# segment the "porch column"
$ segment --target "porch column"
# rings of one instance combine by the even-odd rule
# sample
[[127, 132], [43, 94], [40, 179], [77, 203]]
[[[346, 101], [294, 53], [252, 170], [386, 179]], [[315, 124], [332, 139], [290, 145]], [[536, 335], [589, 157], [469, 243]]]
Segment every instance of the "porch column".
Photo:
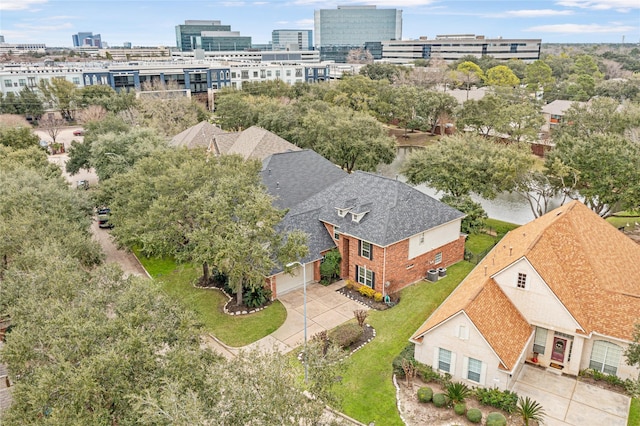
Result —
[[568, 364], [566, 373], [574, 375], [578, 375], [580, 368], [581, 359], [584, 346], [585, 338], [579, 335], [575, 335], [573, 341], [573, 345], [571, 349], [571, 359]]

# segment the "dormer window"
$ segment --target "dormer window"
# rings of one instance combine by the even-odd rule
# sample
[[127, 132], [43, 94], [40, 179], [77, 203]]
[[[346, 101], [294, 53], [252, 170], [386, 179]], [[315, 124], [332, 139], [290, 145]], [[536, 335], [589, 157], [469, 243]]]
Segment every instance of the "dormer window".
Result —
[[364, 212], [360, 213], [351, 213], [352, 217], [352, 221], [355, 222], [359, 223], [366, 214], [368, 212]]
[[347, 214], [353, 207], [349, 207], [347, 208], [336, 208], [338, 215], [342, 218], [344, 218]]

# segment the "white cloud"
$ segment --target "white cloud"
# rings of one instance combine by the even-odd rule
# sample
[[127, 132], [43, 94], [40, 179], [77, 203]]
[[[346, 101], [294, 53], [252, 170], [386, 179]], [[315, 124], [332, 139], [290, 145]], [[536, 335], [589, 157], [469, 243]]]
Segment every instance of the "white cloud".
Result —
[[22, 10], [29, 9], [33, 5], [39, 4], [43, 4], [48, 2], [48, 0], [4, 0], [0, 2], [0, 10]]
[[640, 2], [637, 0], [563, 0], [556, 3], [557, 4], [566, 7], [573, 7], [585, 9], [600, 10], [609, 10], [613, 9], [623, 13], [633, 9], [640, 9]]
[[23, 29], [29, 31], [57, 31], [63, 29], [69, 29], [73, 28], [73, 24], [68, 22], [63, 23], [52, 25], [48, 25], [50, 26], [44, 25], [29, 24], [23, 23], [15, 24], [13, 27]]
[[637, 28], [632, 26], [606, 25], [594, 24], [557, 24], [553, 25], [543, 25], [531, 27], [524, 30], [530, 32], [556, 33], [569, 34], [607, 33], [623, 33], [637, 30]]
[[531, 9], [529, 10], [516, 10], [506, 11], [501, 15], [504, 17], [520, 17], [524, 18], [543, 17], [563, 16], [575, 14], [573, 10], [564, 10], [542, 9]]
[[219, 6], [228, 7], [240, 7], [245, 6], [245, 2], [241, 1], [224, 1], [218, 3]]

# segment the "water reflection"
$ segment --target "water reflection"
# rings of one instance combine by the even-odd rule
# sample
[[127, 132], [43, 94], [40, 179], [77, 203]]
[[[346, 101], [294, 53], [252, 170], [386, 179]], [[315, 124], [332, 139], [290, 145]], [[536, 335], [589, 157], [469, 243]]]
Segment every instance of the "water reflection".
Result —
[[[534, 216], [527, 201], [520, 195], [513, 193], [502, 193], [492, 200], [487, 200], [472, 194], [473, 199], [481, 204], [489, 217], [517, 224], [524, 224], [534, 219]], [[378, 172], [383, 175], [389, 177], [396, 178], [402, 181], [406, 181], [405, 177], [399, 174], [399, 170], [409, 154], [414, 151], [421, 149], [421, 147], [404, 146], [398, 148], [396, 157], [392, 164], [380, 166]], [[439, 192], [432, 188], [422, 184], [415, 187], [422, 192], [437, 199], [441, 198], [443, 193]], [[560, 206], [562, 199], [559, 197], [552, 200], [550, 204], [549, 210]]]

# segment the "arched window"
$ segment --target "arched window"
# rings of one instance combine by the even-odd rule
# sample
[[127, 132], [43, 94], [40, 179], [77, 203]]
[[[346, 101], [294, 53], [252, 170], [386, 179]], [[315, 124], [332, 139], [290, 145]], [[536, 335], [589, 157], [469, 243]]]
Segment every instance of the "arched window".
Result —
[[619, 365], [622, 353], [622, 348], [614, 343], [599, 340], [594, 342], [590, 359], [589, 368], [601, 372], [612, 375], [616, 375], [618, 366]]

